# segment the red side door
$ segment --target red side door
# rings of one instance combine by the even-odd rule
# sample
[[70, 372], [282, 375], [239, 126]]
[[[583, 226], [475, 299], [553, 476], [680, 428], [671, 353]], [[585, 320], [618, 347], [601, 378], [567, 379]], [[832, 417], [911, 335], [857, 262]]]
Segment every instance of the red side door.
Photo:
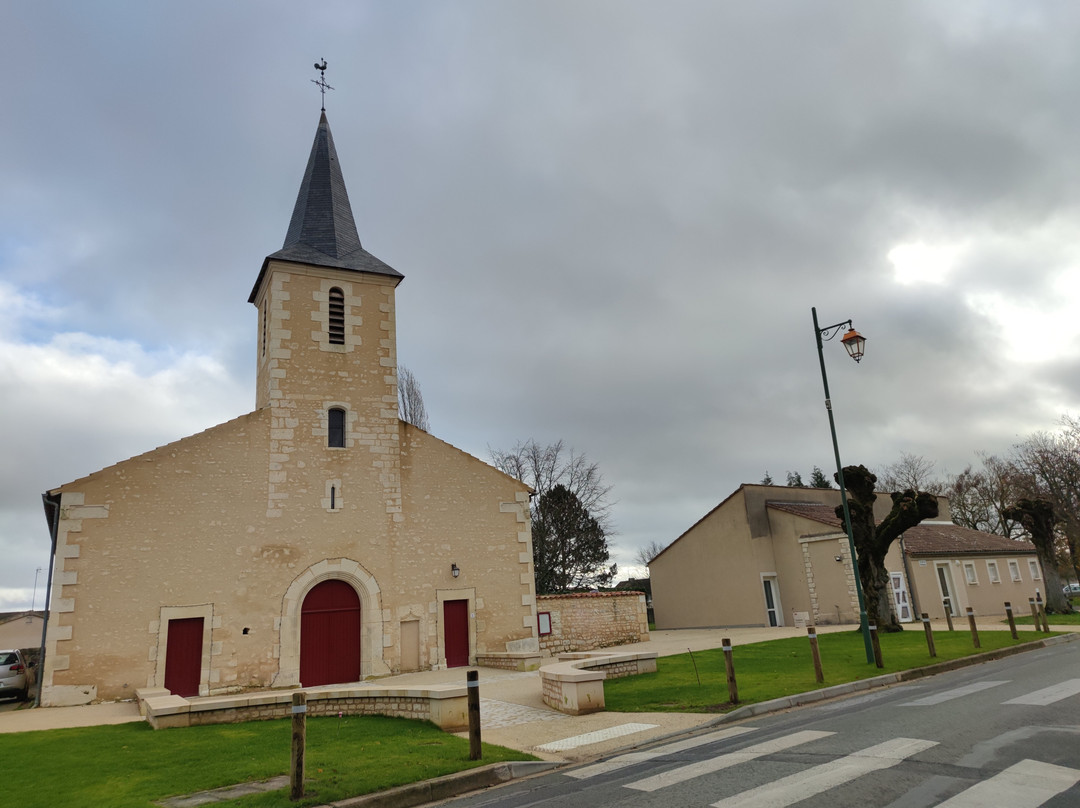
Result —
[[300, 681], [305, 687], [358, 681], [361, 677], [361, 605], [358, 595], [350, 585], [343, 581], [329, 580], [316, 585], [305, 597], [301, 613], [301, 640]]
[[468, 599], [444, 601], [444, 637], [447, 667], [453, 667], [467, 666], [469, 662], [469, 626]]
[[198, 695], [201, 673], [204, 621], [202, 617], [169, 620], [168, 625], [165, 670], [165, 687], [175, 695], [186, 697]]

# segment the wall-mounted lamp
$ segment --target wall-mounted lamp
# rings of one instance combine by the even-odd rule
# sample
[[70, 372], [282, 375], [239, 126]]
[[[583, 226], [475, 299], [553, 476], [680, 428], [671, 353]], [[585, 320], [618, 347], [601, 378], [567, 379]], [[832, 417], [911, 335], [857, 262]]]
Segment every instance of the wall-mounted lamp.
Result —
[[833, 557], [836, 562], [842, 562], [843, 558], [842, 555], [837, 555]]
[[451, 568], [452, 575], [454, 578], [458, 578], [460, 574], [460, 569], [456, 563], [452, 563]]

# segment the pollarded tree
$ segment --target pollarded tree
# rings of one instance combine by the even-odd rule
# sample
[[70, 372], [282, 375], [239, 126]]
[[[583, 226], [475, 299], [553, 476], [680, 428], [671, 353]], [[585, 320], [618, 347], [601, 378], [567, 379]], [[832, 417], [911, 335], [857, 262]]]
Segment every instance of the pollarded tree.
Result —
[[[938, 500], [933, 494], [909, 489], [891, 494], [893, 505], [888, 515], [877, 525], [874, 520], [875, 484], [878, 478], [863, 465], [843, 467], [844, 479], [848, 495], [852, 534], [858, 558], [858, 570], [869, 622], [881, 631], [901, 631], [901, 627], [892, 608], [889, 575], [884, 565], [885, 558], [892, 543], [906, 531], [923, 520], [938, 515]], [[837, 506], [836, 513], [840, 520], [844, 518], [842, 506]]]
[[1057, 572], [1055, 544], [1058, 520], [1052, 502], [1040, 499], [1022, 499], [1005, 511], [1006, 517], [1016, 521], [1023, 525], [1035, 547], [1041, 565], [1046, 586], [1046, 608], [1049, 613], [1065, 613], [1072, 612], [1071, 603], [1063, 594], [1060, 577]]
[[572, 491], [560, 484], [538, 497], [533, 519], [532, 532], [535, 580], [537, 594], [559, 593], [578, 588], [609, 585], [617, 572], [616, 565], [606, 566], [610, 558], [605, 531]]

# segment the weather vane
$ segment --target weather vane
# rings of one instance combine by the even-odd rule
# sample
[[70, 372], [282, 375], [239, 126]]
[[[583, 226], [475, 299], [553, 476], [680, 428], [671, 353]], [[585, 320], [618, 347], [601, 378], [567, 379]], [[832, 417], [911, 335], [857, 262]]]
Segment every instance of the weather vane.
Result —
[[326, 83], [325, 78], [325, 71], [327, 68], [327, 63], [325, 59], [322, 59], [321, 65], [318, 61], [314, 65], [315, 69], [319, 70], [321, 74], [319, 80], [310, 80], [320, 87], [322, 98], [322, 111], [325, 112], [325, 94], [326, 90], [333, 90], [334, 88]]

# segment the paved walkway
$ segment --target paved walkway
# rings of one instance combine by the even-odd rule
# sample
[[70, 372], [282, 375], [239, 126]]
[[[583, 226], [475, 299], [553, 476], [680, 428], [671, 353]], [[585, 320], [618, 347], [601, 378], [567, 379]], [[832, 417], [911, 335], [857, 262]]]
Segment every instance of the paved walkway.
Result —
[[[542, 701], [539, 673], [480, 668], [482, 740], [525, 751], [549, 760], [579, 760], [595, 757], [627, 746], [699, 727], [716, 719], [714, 715], [671, 713], [625, 713], [603, 712], [582, 716], [568, 716], [548, 708]], [[0, 713], [0, 733], [129, 722], [142, 720], [133, 701], [62, 708], [22, 709]], [[665, 656], [719, 647], [724, 637], [739, 645], [786, 637], [805, 636], [805, 629], [760, 627], [653, 631], [648, 642], [620, 646], [620, 650], [649, 651]], [[464, 683], [465, 669], [457, 669], [417, 672], [367, 681], [369, 685]], [[979, 625], [980, 630], [1006, 630], [1008, 626], [994, 621]], [[820, 626], [818, 632], [851, 631], [853, 626]], [[1020, 628], [1021, 633], [1036, 636], [1029, 626]], [[1080, 626], [1055, 627], [1055, 630], [1080, 630]], [[956, 623], [957, 631], [966, 630], [966, 620]], [[944, 620], [934, 628], [944, 631]]]

